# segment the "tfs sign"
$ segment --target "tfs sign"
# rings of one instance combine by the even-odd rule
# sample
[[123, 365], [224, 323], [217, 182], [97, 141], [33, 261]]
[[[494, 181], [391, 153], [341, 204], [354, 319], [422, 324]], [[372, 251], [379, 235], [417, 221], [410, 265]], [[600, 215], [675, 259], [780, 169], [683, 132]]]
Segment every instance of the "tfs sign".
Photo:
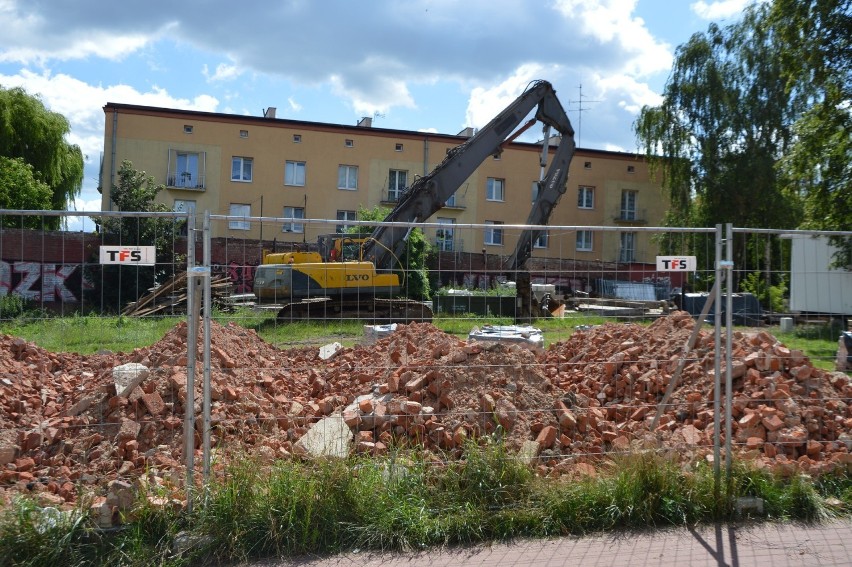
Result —
[[107, 264], [136, 265], [145, 266], [151, 266], [155, 265], [156, 250], [154, 246], [100, 246], [100, 264]]
[[656, 267], [657, 271], [666, 272], [695, 272], [697, 263], [695, 256], [656, 256]]

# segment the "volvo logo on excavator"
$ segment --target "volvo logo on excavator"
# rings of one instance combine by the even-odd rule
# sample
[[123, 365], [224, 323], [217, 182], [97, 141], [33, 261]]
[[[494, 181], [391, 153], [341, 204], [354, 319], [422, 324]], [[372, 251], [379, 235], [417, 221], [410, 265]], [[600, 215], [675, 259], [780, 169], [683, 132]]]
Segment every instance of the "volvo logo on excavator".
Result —
[[346, 281], [369, 281], [369, 275], [367, 274], [347, 274], [346, 277]]

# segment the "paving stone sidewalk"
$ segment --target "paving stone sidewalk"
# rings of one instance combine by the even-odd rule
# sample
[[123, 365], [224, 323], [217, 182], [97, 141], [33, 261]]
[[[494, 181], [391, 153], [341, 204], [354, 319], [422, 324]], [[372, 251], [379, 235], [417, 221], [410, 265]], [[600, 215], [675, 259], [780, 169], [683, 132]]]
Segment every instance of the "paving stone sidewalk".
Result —
[[567, 566], [596, 567], [627, 566], [751, 567], [852, 566], [852, 521], [836, 521], [818, 525], [767, 523], [752, 525], [725, 525], [661, 530], [645, 533], [620, 533], [578, 538], [570, 537], [548, 540], [526, 540], [482, 546], [406, 554], [351, 553], [325, 558], [302, 558], [283, 561], [254, 562], [251, 567], [408, 567], [441, 566], [511, 567], [518, 566], [545, 567]]

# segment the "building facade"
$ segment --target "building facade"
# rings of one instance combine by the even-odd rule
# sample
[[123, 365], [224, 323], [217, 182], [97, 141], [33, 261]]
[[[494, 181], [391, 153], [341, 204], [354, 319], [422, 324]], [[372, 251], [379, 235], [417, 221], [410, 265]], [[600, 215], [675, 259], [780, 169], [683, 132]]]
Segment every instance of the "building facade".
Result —
[[[358, 210], [381, 206], [392, 207], [414, 180], [435, 168], [451, 149], [465, 142], [474, 133], [471, 129], [452, 135], [375, 128], [367, 117], [354, 126], [276, 119], [273, 108], [257, 117], [109, 103], [105, 107], [105, 132], [100, 184], [103, 210], [115, 210], [110, 195], [120, 165], [125, 159], [166, 187], [157, 200], [177, 210], [205, 211], [235, 217], [213, 227], [213, 236], [288, 242], [315, 242], [318, 234], [331, 232], [356, 218]], [[657, 252], [648, 234], [631, 230], [635, 226], [659, 226], [666, 208], [658, 183], [654, 181], [643, 158], [635, 154], [578, 148], [570, 166], [567, 190], [551, 216], [549, 226], [594, 227], [618, 227], [608, 232], [590, 229], [550, 230], [537, 241], [532, 257], [573, 258], [582, 261], [653, 263]], [[499, 226], [525, 223], [533, 202], [535, 181], [540, 177], [540, 145], [512, 141], [498, 157], [488, 157], [429, 222], [447, 226], [426, 228], [426, 235], [440, 251], [508, 255], [515, 249], [517, 234]], [[334, 219], [334, 225], [304, 225], [299, 219]], [[275, 222], [249, 223], [240, 217], [275, 217]], [[489, 224], [485, 230], [459, 230], [454, 225]]]

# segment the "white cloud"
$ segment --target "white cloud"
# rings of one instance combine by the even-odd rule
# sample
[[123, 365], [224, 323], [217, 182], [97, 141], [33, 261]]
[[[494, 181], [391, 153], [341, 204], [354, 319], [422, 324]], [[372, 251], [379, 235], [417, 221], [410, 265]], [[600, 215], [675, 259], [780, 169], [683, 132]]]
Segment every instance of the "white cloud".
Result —
[[208, 82], [225, 81], [233, 80], [239, 77], [244, 71], [237, 65], [232, 65], [221, 63], [216, 68], [215, 72], [211, 75], [208, 67], [206, 64], [203, 66], [202, 73], [204, 75]]
[[703, 0], [699, 0], [689, 6], [695, 14], [704, 19], [710, 21], [720, 20], [736, 16], [742, 13], [745, 7], [749, 4], [750, 0], [719, 0], [707, 3]]
[[553, 73], [543, 66], [536, 64], [528, 64], [522, 66], [511, 76], [500, 83], [490, 88], [480, 87], [474, 88], [471, 93], [466, 114], [466, 123], [461, 128], [471, 126], [479, 129], [484, 126], [518, 97], [522, 94], [530, 82]]
[[636, 6], [636, 0], [556, 0], [555, 4], [565, 19], [578, 22], [578, 32], [593, 39], [602, 44], [612, 44], [618, 47], [621, 68], [635, 74], [645, 76], [667, 70], [671, 66], [672, 52], [669, 45], [654, 38], [647, 28], [643, 19], [632, 15]]
[[303, 109], [302, 105], [297, 102], [294, 97], [288, 97], [288, 104], [291, 110], [298, 113]]

